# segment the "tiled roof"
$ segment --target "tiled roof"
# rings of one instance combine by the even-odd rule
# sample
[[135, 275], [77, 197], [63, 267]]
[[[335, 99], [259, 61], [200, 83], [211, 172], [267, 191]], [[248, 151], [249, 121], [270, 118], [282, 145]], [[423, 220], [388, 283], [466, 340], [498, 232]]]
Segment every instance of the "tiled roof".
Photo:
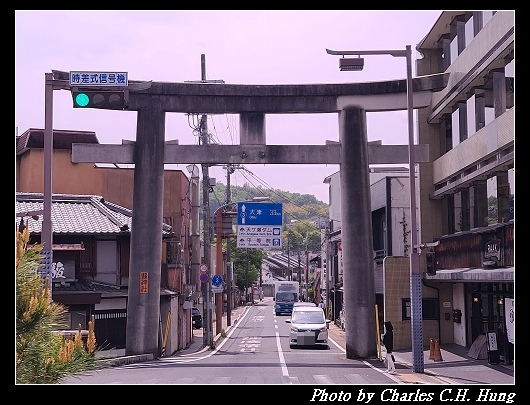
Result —
[[[103, 197], [94, 195], [53, 194], [51, 216], [54, 235], [87, 235], [116, 235], [129, 233], [132, 225], [132, 211], [121, 206], [105, 201]], [[15, 214], [30, 213], [24, 219], [28, 226], [31, 234], [39, 234], [42, 230], [43, 214], [38, 215], [38, 220], [31, 218], [31, 211], [42, 211], [44, 207], [42, 193], [28, 193], [16, 192]], [[170, 235], [172, 231], [169, 225], [163, 223], [163, 235]], [[20, 223], [20, 217], [16, 217], [16, 224]]]
[[[94, 131], [55, 130], [53, 132], [53, 149], [72, 149], [72, 143], [93, 143], [100, 144]], [[16, 137], [16, 145], [17, 155], [23, 154], [25, 152], [30, 149], [44, 149], [44, 129], [30, 128], [21, 135]]]
[[92, 292], [104, 294], [108, 296], [127, 296], [127, 289], [123, 289], [118, 286], [97, 282], [84, 278], [79, 279], [59, 282], [54, 279], [53, 288], [53, 294], [68, 293], [90, 293]]

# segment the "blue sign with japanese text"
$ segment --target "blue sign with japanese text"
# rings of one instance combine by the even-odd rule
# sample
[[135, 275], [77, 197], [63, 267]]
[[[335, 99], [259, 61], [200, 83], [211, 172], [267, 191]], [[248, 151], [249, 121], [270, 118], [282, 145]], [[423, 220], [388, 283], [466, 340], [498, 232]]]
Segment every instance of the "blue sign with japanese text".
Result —
[[269, 203], [247, 202], [238, 202], [238, 225], [272, 225], [281, 226], [283, 223], [282, 216], [283, 212], [281, 203]]

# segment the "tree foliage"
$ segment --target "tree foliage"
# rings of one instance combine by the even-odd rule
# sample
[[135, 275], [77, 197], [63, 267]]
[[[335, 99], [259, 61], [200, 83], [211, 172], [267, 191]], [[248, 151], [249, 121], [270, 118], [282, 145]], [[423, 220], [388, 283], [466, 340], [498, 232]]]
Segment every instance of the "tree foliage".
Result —
[[28, 246], [29, 233], [27, 226], [21, 231], [16, 229], [16, 358], [15, 362], [16, 372], [16, 383], [25, 384], [47, 384], [56, 383], [66, 376], [98, 368], [98, 361], [95, 356], [96, 344], [93, 326], [93, 319], [89, 324], [89, 333], [86, 344], [82, 339], [80, 326], [77, 333], [73, 336], [64, 337], [56, 333], [60, 328], [65, 328], [64, 315], [67, 311], [66, 307], [51, 300], [51, 294], [47, 280], [44, 282], [38, 271], [40, 264], [42, 245], [38, 244]]
[[288, 250], [292, 252], [302, 251], [305, 252], [321, 252], [321, 232], [314, 224], [306, 221], [298, 221], [288, 225], [290, 226], [285, 225], [282, 234], [282, 244], [284, 252]]
[[230, 238], [229, 241], [231, 244], [231, 252], [230, 256], [233, 263], [234, 273], [237, 287], [242, 290], [253, 285], [259, 277], [263, 260], [265, 256], [263, 249], [255, 249], [237, 248], [235, 238]]

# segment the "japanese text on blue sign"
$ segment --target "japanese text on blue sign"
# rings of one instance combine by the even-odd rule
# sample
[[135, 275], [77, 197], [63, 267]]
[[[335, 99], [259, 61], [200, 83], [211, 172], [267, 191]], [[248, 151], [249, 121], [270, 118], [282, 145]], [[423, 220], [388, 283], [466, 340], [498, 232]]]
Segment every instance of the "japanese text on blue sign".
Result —
[[265, 203], [241, 202], [238, 205], [238, 225], [282, 225], [282, 203]]

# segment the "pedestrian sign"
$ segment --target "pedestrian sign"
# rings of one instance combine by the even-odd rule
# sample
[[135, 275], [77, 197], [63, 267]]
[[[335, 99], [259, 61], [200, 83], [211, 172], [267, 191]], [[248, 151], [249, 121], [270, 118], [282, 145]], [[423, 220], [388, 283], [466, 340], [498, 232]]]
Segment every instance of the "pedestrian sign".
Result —
[[215, 274], [212, 278], [212, 282], [211, 291], [214, 293], [222, 293], [224, 289], [223, 285], [223, 281], [222, 276]]
[[216, 287], [218, 287], [222, 285], [222, 281], [223, 281], [221, 276], [216, 274], [212, 278], [212, 285]]

